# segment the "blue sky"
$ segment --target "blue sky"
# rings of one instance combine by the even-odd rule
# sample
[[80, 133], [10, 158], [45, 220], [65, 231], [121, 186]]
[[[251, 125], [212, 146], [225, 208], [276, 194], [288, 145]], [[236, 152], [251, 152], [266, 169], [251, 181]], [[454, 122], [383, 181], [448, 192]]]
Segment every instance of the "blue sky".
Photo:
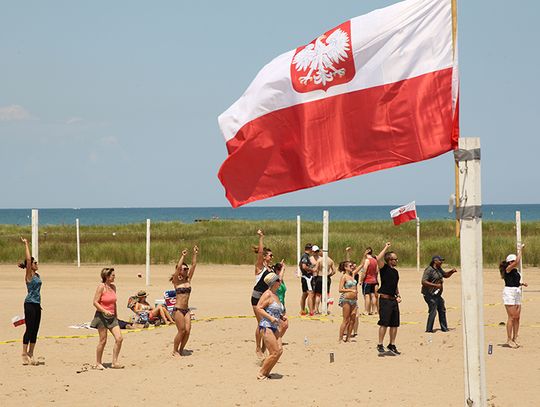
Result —
[[[0, 197], [0, 208], [51, 207], [228, 206], [216, 174], [227, 153], [216, 118], [241, 95], [261, 67], [278, 55], [303, 44], [349, 18], [389, 5], [395, 1], [371, 0], [336, 2], [295, 0], [266, 2], [240, 1], [157, 1], [4, 1], [0, 18]], [[495, 0], [459, 1], [461, 93], [461, 136], [481, 138], [483, 202], [488, 203], [540, 203], [538, 166], [540, 101], [539, 55], [538, 50], [540, 4], [531, 0], [512, 3]], [[358, 205], [401, 204], [415, 199], [418, 204], [446, 204], [454, 186], [453, 158], [450, 153], [436, 159], [342, 181], [261, 201], [251, 205]]]

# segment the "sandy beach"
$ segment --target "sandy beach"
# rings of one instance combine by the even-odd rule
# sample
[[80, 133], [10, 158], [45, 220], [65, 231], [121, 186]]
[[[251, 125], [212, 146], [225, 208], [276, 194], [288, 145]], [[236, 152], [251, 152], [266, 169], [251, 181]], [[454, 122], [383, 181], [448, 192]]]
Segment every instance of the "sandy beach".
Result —
[[[396, 341], [402, 356], [379, 358], [375, 349], [377, 342], [377, 316], [361, 316], [359, 336], [350, 343], [337, 344], [341, 312], [336, 302], [329, 317], [313, 318], [299, 317], [300, 282], [289, 267], [286, 276], [287, 290], [286, 303], [290, 318], [290, 328], [285, 337], [284, 354], [274, 370], [273, 380], [259, 382], [255, 379], [259, 368], [254, 351], [255, 322], [249, 301], [253, 280], [253, 266], [229, 266], [199, 265], [194, 278], [190, 305], [195, 308], [195, 319], [187, 348], [191, 354], [180, 359], [170, 358], [175, 326], [125, 333], [120, 361], [127, 366], [124, 370], [80, 371], [86, 364], [94, 364], [97, 331], [68, 328], [91, 320], [94, 312], [92, 300], [102, 266], [41, 265], [43, 316], [35, 356], [44, 358], [41, 366], [22, 366], [20, 356], [24, 327], [12, 327], [11, 317], [23, 314], [23, 303], [26, 292], [22, 270], [10, 265], [0, 265], [0, 294], [5, 304], [0, 309], [0, 405], [128, 406], [142, 401], [147, 404], [248, 406], [253, 404], [333, 406], [368, 404], [374, 406], [462, 406], [464, 394], [460, 278], [459, 274], [446, 281], [444, 295], [451, 332], [437, 332], [430, 337], [424, 333], [427, 307], [420, 293], [420, 276], [415, 269], [400, 269], [400, 289], [403, 299], [401, 306], [402, 323]], [[502, 282], [497, 270], [485, 270], [484, 308], [488, 397], [490, 406], [538, 406], [540, 371], [537, 346], [540, 342], [540, 279], [539, 269], [525, 269], [525, 279], [530, 285], [525, 291], [520, 333], [522, 348], [512, 349], [502, 347], [506, 337], [505, 327], [498, 324], [506, 321], [506, 313], [501, 301]], [[137, 278], [145, 266], [116, 266], [119, 317], [127, 320], [132, 314], [126, 307], [128, 297], [144, 287], [149, 294], [149, 302], [162, 297], [163, 291], [170, 288], [168, 277], [174, 266], [152, 266], [151, 286], [146, 288], [144, 278]], [[113, 341], [110, 335], [103, 360], [110, 363]], [[337, 276], [333, 280], [331, 297], [338, 299]], [[334, 352], [336, 362], [330, 363], [329, 352]], [[493, 354], [487, 355], [488, 343], [493, 345]]]

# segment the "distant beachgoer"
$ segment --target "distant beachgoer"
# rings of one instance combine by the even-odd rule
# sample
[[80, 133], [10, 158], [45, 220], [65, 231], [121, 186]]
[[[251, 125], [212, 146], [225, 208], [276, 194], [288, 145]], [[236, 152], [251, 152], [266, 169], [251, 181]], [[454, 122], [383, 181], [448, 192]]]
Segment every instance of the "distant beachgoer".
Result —
[[441, 331], [446, 332], [449, 330], [447, 323], [445, 303], [442, 296], [443, 290], [443, 280], [450, 277], [458, 271], [454, 268], [446, 273], [442, 268], [442, 265], [445, 259], [440, 256], [433, 256], [430, 264], [425, 270], [423, 274], [421, 283], [422, 287], [421, 291], [425, 301], [428, 305], [428, 317], [426, 327], [426, 332], [431, 333], [433, 332], [433, 327], [436, 316], [438, 312]]
[[268, 274], [263, 278], [269, 288], [262, 295], [256, 307], [256, 311], [259, 316], [259, 330], [261, 331], [265, 345], [268, 351], [268, 355], [263, 362], [257, 378], [263, 380], [270, 378], [270, 373], [272, 369], [278, 361], [283, 352], [282, 337], [280, 325], [288, 320], [284, 313], [284, 307], [276, 293], [281, 284], [278, 274], [272, 272]]
[[120, 369], [125, 367], [118, 362], [118, 360], [123, 340], [117, 317], [117, 300], [114, 268], [103, 268], [100, 273], [102, 282], [98, 286], [95, 293], [93, 303], [96, 309], [95, 314], [90, 326], [98, 330], [99, 336], [99, 340], [96, 352], [96, 364], [93, 369], [103, 370], [102, 358], [104, 349], [107, 341], [107, 329], [114, 336], [115, 342], [113, 349], [113, 358], [111, 367], [115, 369]]
[[169, 313], [165, 306], [159, 305], [156, 307], [151, 306], [147, 301], [147, 296], [146, 291], [140, 290], [137, 294], [138, 299], [134, 306], [133, 310], [137, 315], [137, 323], [144, 325], [146, 322], [153, 323], [157, 323], [155, 322], [174, 324], [175, 322], [171, 315]]
[[504, 261], [501, 262], [499, 267], [501, 278], [504, 279], [505, 285], [503, 292], [503, 300], [508, 317], [506, 326], [507, 332], [507, 340], [506, 345], [512, 348], [516, 348], [520, 347], [518, 340], [521, 310], [522, 286], [529, 287], [526, 282], [521, 281], [521, 274], [518, 268], [522, 255], [524, 245], [523, 243], [516, 254], [509, 254]]
[[314, 307], [313, 274], [315, 267], [311, 259], [313, 252], [311, 243], [307, 243], [305, 246], [305, 251], [302, 255], [300, 261], [299, 266], [301, 273], [302, 296], [301, 297], [301, 315], [306, 315], [306, 302], [309, 314], [310, 315], [314, 315]]
[[30, 254], [29, 244], [27, 239], [20, 237], [25, 246], [25, 260], [17, 266], [25, 270], [25, 279], [27, 290], [27, 295], [24, 302], [24, 312], [26, 329], [23, 338], [22, 361], [22, 365], [38, 365], [34, 358], [34, 352], [41, 319], [41, 292], [42, 281], [38, 272], [38, 264]]
[[183, 352], [189, 338], [191, 329], [191, 316], [189, 306], [189, 300], [192, 289], [191, 282], [197, 263], [197, 258], [199, 251], [198, 247], [194, 246], [193, 251], [191, 268], [185, 262], [185, 258], [188, 252], [186, 248], [181, 252], [181, 256], [175, 268], [175, 273], [171, 276], [170, 280], [173, 284], [176, 292], [176, 304], [173, 313], [173, 317], [178, 331], [174, 339], [172, 357], [183, 357]]
[[[319, 315], [320, 312], [320, 308], [322, 300], [323, 280], [323, 257], [322, 250], [318, 246], [314, 245], [312, 246], [313, 256], [313, 261], [315, 268], [313, 275], [314, 295], [314, 312]], [[331, 281], [331, 277], [336, 273], [334, 265], [334, 261], [327, 255], [327, 299], [330, 293]]]
[[265, 282], [265, 277], [272, 272], [272, 268], [271, 263], [274, 256], [271, 249], [264, 246], [264, 235], [263, 231], [259, 229], [257, 233], [259, 237], [259, 242], [258, 246], [253, 247], [253, 251], [257, 254], [257, 259], [255, 265], [255, 284], [252, 291], [251, 300], [252, 309], [257, 320], [257, 327], [255, 333], [256, 353], [259, 358], [263, 358], [265, 349], [262, 334], [258, 327], [260, 320], [259, 315], [257, 312], [257, 305], [262, 295], [269, 288]]
[[351, 336], [356, 316], [355, 310], [357, 307], [357, 282], [353, 276], [354, 266], [351, 261], [344, 261], [339, 264], [339, 269], [343, 274], [339, 284], [339, 291], [340, 293], [339, 304], [342, 308], [343, 314], [342, 322], [339, 329], [339, 337], [338, 342], [342, 342], [345, 335], [345, 342], [348, 342]]
[[[284, 309], [283, 314], [286, 314], [285, 300], [285, 296], [287, 288], [284, 281], [285, 269], [284, 258], [280, 263], [276, 263], [273, 267], [273, 272], [277, 274], [281, 283], [281, 284], [276, 292], [276, 294], [280, 300], [283, 305]], [[283, 337], [285, 333], [288, 328], [288, 321], [286, 320], [280, 324], [280, 329], [281, 337]]]
[[[380, 356], [389, 355], [395, 356], [401, 354], [395, 345], [395, 341], [397, 334], [397, 330], [400, 324], [400, 315], [399, 304], [401, 301], [398, 285], [399, 279], [399, 273], [396, 267], [398, 260], [396, 253], [392, 251], [388, 251], [391, 242], [387, 242], [382, 250], [377, 257], [379, 266], [381, 281], [381, 285], [379, 289], [379, 320], [378, 322], [379, 328], [377, 349]], [[389, 327], [390, 335], [389, 344], [387, 347], [388, 353], [383, 345], [384, 337]]]

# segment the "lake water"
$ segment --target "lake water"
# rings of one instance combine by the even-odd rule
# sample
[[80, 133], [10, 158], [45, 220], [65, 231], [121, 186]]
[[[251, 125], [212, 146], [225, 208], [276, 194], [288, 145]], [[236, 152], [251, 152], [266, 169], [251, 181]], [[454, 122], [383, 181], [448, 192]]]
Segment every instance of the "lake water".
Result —
[[[159, 208], [83, 208], [39, 209], [39, 224], [46, 225], [74, 224], [77, 217], [82, 225], [127, 224], [144, 222], [150, 218], [152, 222], [167, 221], [180, 221], [186, 223], [191, 223], [197, 220], [214, 219], [273, 220], [295, 220], [298, 214], [303, 220], [318, 221], [322, 219], [322, 210], [329, 210], [330, 220], [390, 220], [389, 211], [396, 206], [298, 206], [294, 207], [243, 207], [235, 209], [228, 207]], [[522, 222], [540, 220], [540, 204], [521, 204], [491, 205], [483, 205], [483, 220], [515, 221], [515, 210], [521, 211]], [[31, 225], [31, 209], [0, 209], [0, 224]], [[418, 216], [422, 219], [454, 219], [455, 213], [448, 213], [448, 205], [418, 205], [417, 210]]]

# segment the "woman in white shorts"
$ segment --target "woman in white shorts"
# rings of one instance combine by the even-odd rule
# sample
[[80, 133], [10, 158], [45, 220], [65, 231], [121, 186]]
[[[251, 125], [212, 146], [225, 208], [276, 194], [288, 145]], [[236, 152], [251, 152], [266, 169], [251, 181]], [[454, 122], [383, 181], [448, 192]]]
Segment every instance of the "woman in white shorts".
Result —
[[522, 286], [527, 287], [527, 283], [521, 281], [521, 275], [518, 268], [521, 258], [522, 251], [524, 245], [522, 245], [517, 254], [509, 254], [504, 261], [501, 262], [499, 266], [501, 277], [505, 282], [505, 286], [503, 290], [503, 301], [507, 312], [508, 318], [506, 326], [507, 330], [507, 339], [506, 346], [513, 348], [517, 348], [520, 346], [518, 342], [518, 335], [520, 319], [521, 307]]

